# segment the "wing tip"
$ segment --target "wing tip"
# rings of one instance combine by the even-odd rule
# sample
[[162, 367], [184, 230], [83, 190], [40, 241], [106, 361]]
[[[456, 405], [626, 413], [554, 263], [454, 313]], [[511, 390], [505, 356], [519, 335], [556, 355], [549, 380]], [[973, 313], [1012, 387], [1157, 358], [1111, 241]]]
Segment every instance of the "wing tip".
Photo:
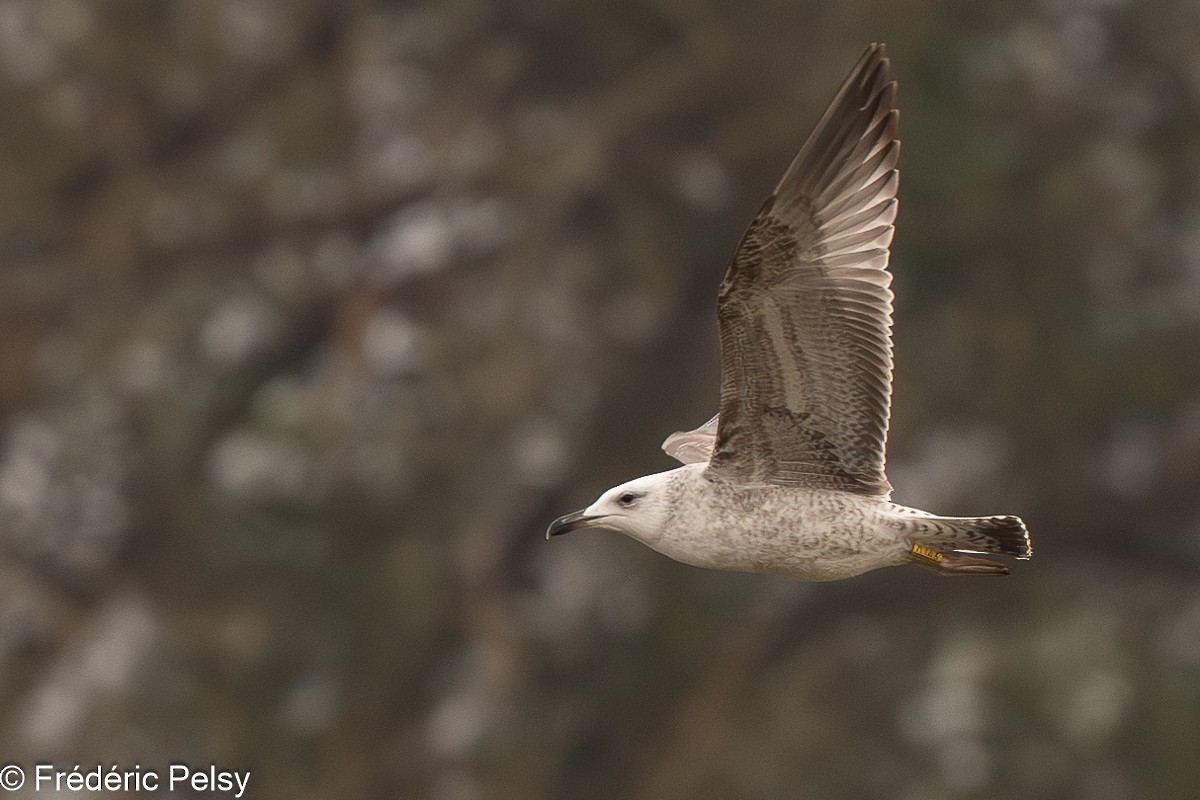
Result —
[[684, 464], [688, 464], [708, 461], [712, 453], [715, 444], [719, 413], [701, 426], [691, 431], [678, 431], [671, 434], [664, 440], [661, 446], [663, 452]]

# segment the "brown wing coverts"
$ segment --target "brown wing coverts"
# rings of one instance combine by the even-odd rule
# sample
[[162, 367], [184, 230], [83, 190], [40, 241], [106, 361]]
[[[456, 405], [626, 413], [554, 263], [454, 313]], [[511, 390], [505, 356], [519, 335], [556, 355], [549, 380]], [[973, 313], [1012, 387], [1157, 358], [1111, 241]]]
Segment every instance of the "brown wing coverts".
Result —
[[899, 148], [895, 91], [882, 45], [873, 45], [861, 58], [743, 238], [728, 267], [719, 293], [718, 312], [722, 361], [721, 397], [716, 447], [708, 468], [723, 480], [829, 488], [868, 494], [891, 492], [883, 470], [892, 374], [890, 273], [886, 271], [896, 209]]

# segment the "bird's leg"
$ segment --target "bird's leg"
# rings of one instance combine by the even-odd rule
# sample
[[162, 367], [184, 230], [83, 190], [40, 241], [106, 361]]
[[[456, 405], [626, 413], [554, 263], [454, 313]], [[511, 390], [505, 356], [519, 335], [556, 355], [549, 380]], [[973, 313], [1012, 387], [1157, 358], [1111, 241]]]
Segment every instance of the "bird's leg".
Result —
[[1009, 575], [1009, 568], [1001, 563], [969, 555], [954, 552], [944, 553], [930, 547], [913, 542], [910, 553], [913, 563], [943, 575]]
[[945, 556], [942, 553], [933, 548], [914, 542], [911, 547], [911, 555], [920, 563], [937, 567]]

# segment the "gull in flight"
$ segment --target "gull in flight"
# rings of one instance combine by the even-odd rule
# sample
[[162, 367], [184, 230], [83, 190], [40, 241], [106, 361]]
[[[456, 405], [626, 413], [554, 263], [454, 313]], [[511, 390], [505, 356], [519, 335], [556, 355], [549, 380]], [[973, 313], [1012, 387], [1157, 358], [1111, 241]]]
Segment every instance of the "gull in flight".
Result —
[[775, 574], [802, 580], [836, 580], [886, 566], [916, 564], [946, 575], [1004, 575], [1007, 565], [971, 554], [1004, 554], [1023, 559], [1032, 556], [1028, 530], [1018, 516], [946, 517], [895, 504], [884, 469], [892, 378], [892, 275], [886, 270], [897, 207], [898, 159], [896, 88], [882, 44], [872, 45], [861, 57], [738, 245], [719, 289], [717, 309], [721, 356], [720, 412], [700, 428], [668, 436], [662, 448], [684, 466], [636, 479], [608, 490], [586, 508], [553, 521], [548, 538], [586, 527], [617, 530], [678, 561], [701, 567]]

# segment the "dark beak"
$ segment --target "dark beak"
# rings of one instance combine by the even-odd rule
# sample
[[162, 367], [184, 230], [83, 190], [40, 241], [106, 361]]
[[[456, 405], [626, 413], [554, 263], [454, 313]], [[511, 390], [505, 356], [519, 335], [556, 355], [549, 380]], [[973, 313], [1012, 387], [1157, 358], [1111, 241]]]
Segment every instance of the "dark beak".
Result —
[[552, 522], [547, 531], [547, 539], [560, 535], [579, 528], [590, 527], [595, 527], [599, 521], [605, 519], [604, 515], [588, 516], [582, 511], [577, 511], [561, 517]]

